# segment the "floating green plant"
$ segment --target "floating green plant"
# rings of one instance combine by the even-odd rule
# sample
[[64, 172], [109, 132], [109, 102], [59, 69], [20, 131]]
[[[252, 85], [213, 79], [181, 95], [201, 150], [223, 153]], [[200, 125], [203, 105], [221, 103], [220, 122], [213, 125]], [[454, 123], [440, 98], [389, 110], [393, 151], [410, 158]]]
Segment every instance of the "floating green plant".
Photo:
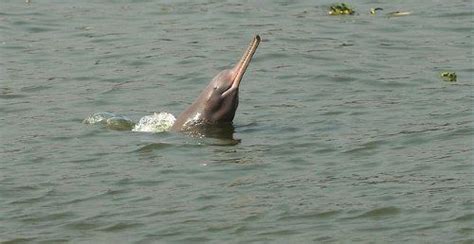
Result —
[[443, 80], [451, 82], [455, 82], [457, 80], [457, 76], [455, 72], [443, 72], [442, 71], [441, 76]]
[[344, 3], [340, 3], [338, 4], [334, 4], [330, 6], [330, 11], [327, 13], [330, 15], [351, 15], [355, 13], [355, 11], [346, 4]]

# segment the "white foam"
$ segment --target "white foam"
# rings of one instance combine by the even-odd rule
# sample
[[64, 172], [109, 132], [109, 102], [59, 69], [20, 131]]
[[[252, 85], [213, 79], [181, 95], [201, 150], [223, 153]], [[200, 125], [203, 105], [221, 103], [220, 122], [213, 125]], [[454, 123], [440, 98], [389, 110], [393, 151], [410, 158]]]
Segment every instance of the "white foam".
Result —
[[99, 113], [95, 113], [87, 117], [87, 118], [83, 120], [83, 123], [87, 124], [91, 124], [106, 123], [107, 119], [117, 116], [115, 114], [108, 112], [97, 112]]
[[132, 131], [141, 132], [153, 132], [155, 133], [167, 131], [170, 129], [176, 120], [176, 119], [172, 114], [165, 112], [161, 112], [159, 113], [155, 113], [152, 115], [145, 116], [141, 118], [139, 122], [135, 125]]

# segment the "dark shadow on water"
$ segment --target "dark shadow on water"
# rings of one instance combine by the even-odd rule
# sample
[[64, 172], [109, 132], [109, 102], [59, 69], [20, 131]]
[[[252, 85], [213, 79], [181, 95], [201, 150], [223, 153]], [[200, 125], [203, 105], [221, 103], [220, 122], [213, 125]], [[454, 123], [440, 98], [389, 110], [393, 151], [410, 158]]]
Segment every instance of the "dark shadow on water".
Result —
[[141, 147], [134, 151], [137, 152], [145, 152], [143, 153], [151, 152], [156, 150], [160, 150], [174, 146], [172, 144], [157, 142], [155, 143], [151, 143], [147, 145]]
[[200, 138], [204, 140], [204, 144], [210, 145], [227, 146], [231, 146], [239, 144], [241, 140], [239, 139], [235, 139], [233, 136], [235, 132], [235, 129], [232, 123], [222, 123], [224, 124], [207, 125], [203, 125], [195, 126], [191, 129], [182, 132], [186, 135], [195, 138]]
[[157, 133], [156, 135], [150, 134], [153, 139], [145, 145], [141, 145], [138, 149], [134, 150], [136, 152], [147, 153], [173, 148], [173, 149], [180, 148], [187, 148], [213, 146], [233, 146], [238, 144], [242, 141], [233, 137], [235, 130], [233, 124], [221, 124], [215, 125], [197, 126], [185, 131], [177, 133], [173, 132]]

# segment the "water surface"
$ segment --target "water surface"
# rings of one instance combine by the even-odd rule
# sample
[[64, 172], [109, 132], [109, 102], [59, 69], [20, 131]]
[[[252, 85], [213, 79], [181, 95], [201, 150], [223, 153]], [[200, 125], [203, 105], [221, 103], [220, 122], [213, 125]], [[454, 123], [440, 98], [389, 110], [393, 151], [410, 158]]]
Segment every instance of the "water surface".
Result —
[[[331, 1], [248, 1], [240, 3], [229, 1], [105, 1], [99, 3], [85, 3], [77, 1], [6, 1], [0, 5], [0, 159], [0, 242], [13, 243], [243, 243], [438, 242], [474, 242], [473, 127], [472, 2], [463, 0], [445, 1], [365, 1], [352, 3], [358, 14], [351, 16], [326, 16]], [[114, 130], [82, 123], [83, 119], [96, 112], [106, 111], [126, 116], [136, 121], [155, 112], [169, 112], [176, 115], [192, 102], [213, 76], [237, 61], [253, 35], [259, 33], [263, 40], [242, 82], [239, 107], [234, 123], [234, 141], [211, 138], [196, 138], [174, 133], [144, 133]], [[439, 74], [445, 71], [457, 72], [458, 80], [452, 83], [441, 80]], [[413, 12], [409, 16], [387, 18], [386, 13], [399, 10]], [[372, 17], [368, 12], [371, 7], [383, 7], [383, 11]]]

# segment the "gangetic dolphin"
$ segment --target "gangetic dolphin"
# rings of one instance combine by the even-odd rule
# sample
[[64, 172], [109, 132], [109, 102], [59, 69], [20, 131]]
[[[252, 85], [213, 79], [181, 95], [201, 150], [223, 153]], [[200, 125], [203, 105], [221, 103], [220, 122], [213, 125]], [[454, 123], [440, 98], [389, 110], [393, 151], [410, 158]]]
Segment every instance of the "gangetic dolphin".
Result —
[[238, 106], [238, 91], [240, 83], [245, 72], [260, 42], [260, 36], [256, 35], [251, 42], [249, 46], [238, 63], [231, 69], [222, 71], [210, 81], [209, 85], [204, 89], [196, 100], [185, 111], [180, 114], [171, 128], [172, 131], [187, 131], [196, 129], [197, 127], [208, 126], [216, 126], [222, 124], [231, 124]]

